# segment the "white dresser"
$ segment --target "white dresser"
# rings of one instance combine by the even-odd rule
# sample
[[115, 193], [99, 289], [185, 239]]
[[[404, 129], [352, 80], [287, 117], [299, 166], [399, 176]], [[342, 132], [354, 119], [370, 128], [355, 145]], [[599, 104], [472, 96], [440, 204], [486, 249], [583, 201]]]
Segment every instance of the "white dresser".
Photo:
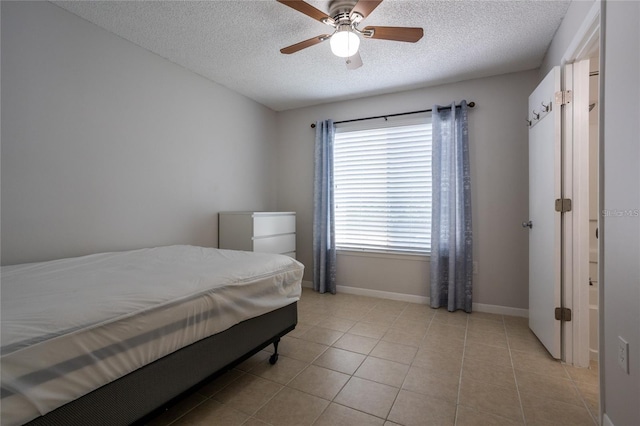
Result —
[[250, 212], [242, 211], [240, 212], [219, 212], [219, 248], [237, 250], [284, 254], [296, 258], [296, 212]]

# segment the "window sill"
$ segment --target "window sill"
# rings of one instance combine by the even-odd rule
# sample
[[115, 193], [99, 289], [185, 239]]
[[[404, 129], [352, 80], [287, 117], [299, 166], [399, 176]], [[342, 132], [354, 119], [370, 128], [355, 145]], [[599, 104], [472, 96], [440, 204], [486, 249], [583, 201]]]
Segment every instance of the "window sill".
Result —
[[342, 256], [364, 257], [371, 258], [375, 258], [392, 259], [410, 261], [429, 262], [431, 257], [427, 254], [401, 253], [381, 252], [375, 251], [355, 250], [351, 250], [337, 249], [336, 251], [337, 255]]

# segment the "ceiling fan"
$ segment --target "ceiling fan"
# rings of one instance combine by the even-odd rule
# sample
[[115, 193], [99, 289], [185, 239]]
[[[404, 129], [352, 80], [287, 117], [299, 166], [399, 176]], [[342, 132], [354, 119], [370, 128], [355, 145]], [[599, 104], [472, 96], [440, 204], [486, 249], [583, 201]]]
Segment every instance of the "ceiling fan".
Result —
[[291, 54], [330, 39], [331, 50], [337, 56], [346, 58], [347, 69], [356, 69], [363, 65], [358, 50], [361, 36], [365, 38], [380, 39], [415, 43], [423, 37], [423, 28], [409, 27], [367, 26], [361, 30], [358, 26], [383, 0], [331, 0], [329, 7], [329, 15], [302, 0], [277, 0], [277, 1], [298, 11], [333, 28], [332, 34], [323, 34], [281, 49], [280, 52], [284, 54]]

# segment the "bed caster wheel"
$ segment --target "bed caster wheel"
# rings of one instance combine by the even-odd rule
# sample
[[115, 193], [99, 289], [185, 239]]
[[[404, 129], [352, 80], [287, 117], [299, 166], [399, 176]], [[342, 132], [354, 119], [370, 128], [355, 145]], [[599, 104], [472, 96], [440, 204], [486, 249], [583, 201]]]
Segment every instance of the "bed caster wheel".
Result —
[[269, 359], [269, 363], [272, 365], [275, 365], [278, 360], [279, 354], [275, 353], [274, 354], [273, 353]]

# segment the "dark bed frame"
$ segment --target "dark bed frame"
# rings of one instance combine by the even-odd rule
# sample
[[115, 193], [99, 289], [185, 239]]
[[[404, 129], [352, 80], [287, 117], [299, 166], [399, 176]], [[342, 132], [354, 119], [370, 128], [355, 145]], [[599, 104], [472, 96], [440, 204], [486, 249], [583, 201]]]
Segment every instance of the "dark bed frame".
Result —
[[275, 364], [278, 358], [277, 346], [280, 338], [295, 328], [297, 321], [297, 302], [287, 306], [242, 322], [224, 331], [192, 344], [124, 376], [50, 412], [29, 422], [30, 426], [52, 425], [61, 426], [72, 426], [101, 425], [110, 426], [140, 424], [161, 412], [162, 408], [191, 391], [202, 383], [217, 377], [271, 344], [274, 344], [274, 352], [268, 362]]

